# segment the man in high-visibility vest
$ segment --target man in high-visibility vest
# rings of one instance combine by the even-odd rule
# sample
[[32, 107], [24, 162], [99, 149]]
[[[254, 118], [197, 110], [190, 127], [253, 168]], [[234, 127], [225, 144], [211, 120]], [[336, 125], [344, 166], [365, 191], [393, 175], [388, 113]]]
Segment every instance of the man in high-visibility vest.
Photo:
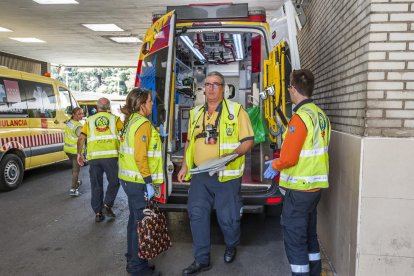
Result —
[[[96, 215], [95, 221], [100, 222], [104, 220], [106, 215], [101, 211], [105, 210], [107, 217], [115, 217], [112, 208], [120, 185], [118, 177], [118, 155], [120, 142], [119, 139], [119, 132], [122, 128], [123, 124], [119, 117], [109, 113], [110, 109], [110, 101], [106, 98], [100, 98], [97, 102], [97, 107], [98, 113], [89, 117], [83, 127], [77, 143], [77, 161], [82, 167], [85, 161], [82, 153], [83, 145], [87, 140], [87, 157], [90, 167], [89, 171], [91, 186], [91, 205]], [[103, 173], [107, 174], [108, 186], [104, 198], [103, 191]]]
[[264, 174], [265, 178], [273, 179], [280, 172], [279, 186], [284, 197], [281, 221], [283, 228], [284, 239], [286, 254], [291, 267], [292, 275], [299, 276], [319, 276], [321, 272], [321, 261], [316, 229], [317, 221], [317, 205], [321, 196], [321, 189], [328, 188], [328, 177], [329, 169], [328, 150], [331, 129], [330, 122], [326, 114], [310, 99], [313, 93], [314, 85], [314, 77], [310, 70], [302, 69], [291, 72], [289, 91], [292, 102], [296, 105], [293, 111], [295, 112], [290, 121], [284, 136], [284, 141], [281, 148], [281, 154], [279, 159], [268, 161], [270, 164]]
[[[193, 251], [195, 260], [190, 266], [183, 270], [183, 275], [194, 275], [211, 268], [210, 261], [210, 216], [212, 208], [216, 209], [217, 218], [223, 234], [226, 246], [224, 261], [230, 264], [236, 257], [236, 247], [239, 243], [240, 235], [240, 222], [242, 210], [241, 189], [241, 180], [244, 170], [245, 155], [254, 144], [254, 135], [250, 120], [246, 112], [240, 104], [224, 99], [224, 77], [218, 72], [210, 72], [205, 81], [206, 104], [197, 106], [190, 111], [190, 117], [188, 127], [188, 135], [182, 167], [178, 174], [178, 178], [180, 182], [191, 179], [187, 208], [189, 215], [193, 241]], [[211, 177], [207, 172], [190, 176], [188, 171], [210, 159], [221, 157], [233, 153], [239, 156]]]

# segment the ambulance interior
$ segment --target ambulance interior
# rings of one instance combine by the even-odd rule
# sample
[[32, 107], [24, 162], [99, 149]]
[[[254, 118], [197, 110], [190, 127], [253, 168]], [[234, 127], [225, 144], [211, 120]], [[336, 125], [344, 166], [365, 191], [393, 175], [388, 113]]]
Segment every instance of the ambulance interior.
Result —
[[[205, 104], [204, 87], [205, 78], [209, 72], [217, 71], [223, 74], [226, 83], [225, 90], [225, 98], [240, 103], [245, 109], [250, 107], [254, 104], [259, 105], [259, 92], [261, 85], [263, 67], [262, 60], [267, 57], [267, 45], [262, 32], [256, 28], [250, 30], [233, 28], [229, 29], [219, 29], [187, 30], [183, 29], [176, 38], [175, 91], [174, 134], [173, 155], [172, 160], [175, 166], [173, 178], [173, 183], [177, 186], [176, 175], [180, 168], [184, 151], [184, 147], [187, 137], [189, 114], [190, 109], [196, 105]], [[259, 143], [246, 157], [246, 167], [242, 183], [253, 184], [256, 193], [258, 189], [267, 190], [271, 185], [262, 182], [261, 174], [263, 163], [251, 160], [260, 160], [263, 153]], [[246, 188], [250, 185], [242, 185]]]

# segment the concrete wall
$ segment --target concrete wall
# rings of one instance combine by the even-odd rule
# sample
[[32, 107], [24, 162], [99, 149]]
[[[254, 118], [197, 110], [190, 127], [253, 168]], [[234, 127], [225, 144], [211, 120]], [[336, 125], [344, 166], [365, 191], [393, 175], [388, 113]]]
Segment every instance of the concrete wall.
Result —
[[390, 138], [378, 138], [364, 138], [362, 145], [361, 188], [358, 231], [356, 275], [414, 275], [414, 172], [414, 139]]
[[329, 150], [330, 162], [330, 174], [329, 176], [330, 186], [329, 190], [323, 191], [322, 199], [318, 207], [318, 233], [322, 244], [338, 275], [355, 275], [357, 235], [358, 207], [360, 192], [360, 181], [361, 147], [362, 141], [361, 137], [340, 132], [333, 131]]
[[399, 275], [414, 275], [414, 190], [413, 186], [414, 180], [413, 168], [414, 160], [414, 139], [392, 138], [374, 138], [357, 136], [334, 131], [329, 151], [330, 157], [330, 189], [323, 192], [323, 197], [318, 207], [318, 231], [321, 242], [338, 275], [374, 275], [378, 276]]

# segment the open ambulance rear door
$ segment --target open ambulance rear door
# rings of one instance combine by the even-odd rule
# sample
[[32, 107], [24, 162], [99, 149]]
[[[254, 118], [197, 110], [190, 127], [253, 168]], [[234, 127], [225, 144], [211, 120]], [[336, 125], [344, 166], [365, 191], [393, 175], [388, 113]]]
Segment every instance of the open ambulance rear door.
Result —
[[164, 179], [164, 183], [156, 188], [156, 192], [155, 199], [162, 203], [166, 203], [168, 197], [171, 193], [172, 187], [172, 179], [173, 165], [171, 161], [171, 149], [173, 133], [170, 130], [172, 129], [174, 106], [174, 74], [173, 69], [175, 57], [174, 44], [175, 46], [175, 11], [171, 11], [156, 21], [150, 28], [145, 35], [140, 54], [135, 85], [152, 91], [153, 107], [152, 116], [150, 119], [155, 127], [160, 129], [161, 134], [167, 134], [163, 140]]

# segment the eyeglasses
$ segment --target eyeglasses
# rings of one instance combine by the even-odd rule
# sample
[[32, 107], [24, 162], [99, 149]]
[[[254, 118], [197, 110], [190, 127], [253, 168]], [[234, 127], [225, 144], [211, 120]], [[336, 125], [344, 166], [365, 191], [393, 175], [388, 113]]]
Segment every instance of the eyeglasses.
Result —
[[215, 83], [206, 83], [203, 85], [207, 88], [212, 88], [217, 89], [219, 87], [224, 85], [221, 83], [213, 82]]

